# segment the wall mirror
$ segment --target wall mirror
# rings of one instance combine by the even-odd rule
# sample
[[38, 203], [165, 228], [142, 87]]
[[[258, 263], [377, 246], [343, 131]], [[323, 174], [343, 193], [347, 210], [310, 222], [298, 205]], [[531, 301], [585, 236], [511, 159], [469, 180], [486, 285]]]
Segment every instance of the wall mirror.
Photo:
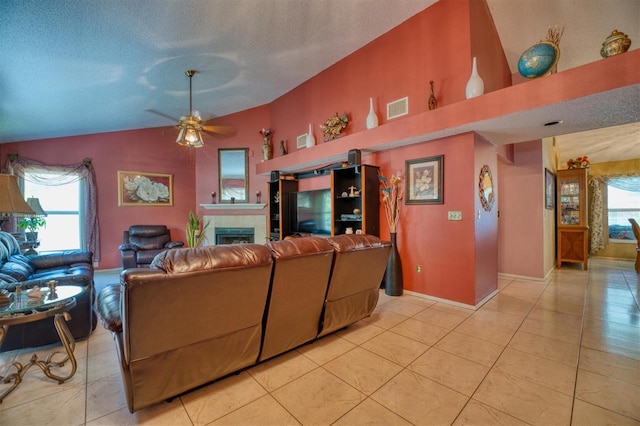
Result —
[[219, 199], [221, 203], [248, 203], [248, 149], [218, 149], [219, 166], [218, 168], [219, 174]]
[[481, 170], [479, 177], [479, 196], [483, 207], [485, 211], [491, 211], [493, 205], [495, 200], [494, 185], [492, 176], [491, 171], [488, 165], [484, 165]]

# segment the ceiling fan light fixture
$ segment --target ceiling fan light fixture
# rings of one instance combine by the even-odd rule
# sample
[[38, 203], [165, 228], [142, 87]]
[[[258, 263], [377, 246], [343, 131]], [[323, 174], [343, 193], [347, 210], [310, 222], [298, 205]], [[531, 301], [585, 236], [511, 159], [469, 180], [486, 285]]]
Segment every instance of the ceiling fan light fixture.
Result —
[[181, 127], [176, 141], [177, 144], [183, 146], [191, 148], [196, 148], [203, 147], [204, 145], [201, 132], [196, 128], [190, 125], [186, 125]]

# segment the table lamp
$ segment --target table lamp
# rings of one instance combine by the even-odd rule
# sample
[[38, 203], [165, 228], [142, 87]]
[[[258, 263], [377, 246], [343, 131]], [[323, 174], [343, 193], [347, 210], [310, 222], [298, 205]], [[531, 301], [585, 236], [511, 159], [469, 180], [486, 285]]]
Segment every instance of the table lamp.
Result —
[[18, 186], [16, 175], [0, 174], [0, 213], [2, 217], [0, 221], [0, 228], [6, 219], [6, 214], [10, 213], [37, 214], [27, 203], [22, 195]]

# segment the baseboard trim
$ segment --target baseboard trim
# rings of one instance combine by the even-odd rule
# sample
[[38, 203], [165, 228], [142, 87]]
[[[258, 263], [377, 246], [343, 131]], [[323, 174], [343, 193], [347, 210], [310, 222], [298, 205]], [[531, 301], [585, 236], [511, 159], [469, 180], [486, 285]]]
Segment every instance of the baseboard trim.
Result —
[[409, 294], [416, 297], [433, 301], [443, 303], [462, 308], [472, 310], [477, 310], [485, 303], [497, 294], [499, 291], [497, 289], [487, 296], [480, 302], [474, 306], [474, 305], [465, 304], [460, 302], [452, 301], [450, 300], [415, 292], [414, 291], [404, 290], [404, 294]]

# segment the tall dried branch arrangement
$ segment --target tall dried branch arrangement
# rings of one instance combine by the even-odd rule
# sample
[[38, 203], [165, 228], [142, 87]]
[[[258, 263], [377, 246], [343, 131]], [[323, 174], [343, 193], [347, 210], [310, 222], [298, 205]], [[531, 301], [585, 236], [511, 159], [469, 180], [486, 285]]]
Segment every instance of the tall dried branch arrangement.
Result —
[[399, 173], [396, 175], [392, 175], [390, 179], [385, 178], [381, 173], [378, 177], [381, 185], [382, 202], [384, 207], [388, 225], [391, 233], [397, 232], [397, 227], [399, 222], [400, 216], [401, 202], [403, 197], [402, 178]]

